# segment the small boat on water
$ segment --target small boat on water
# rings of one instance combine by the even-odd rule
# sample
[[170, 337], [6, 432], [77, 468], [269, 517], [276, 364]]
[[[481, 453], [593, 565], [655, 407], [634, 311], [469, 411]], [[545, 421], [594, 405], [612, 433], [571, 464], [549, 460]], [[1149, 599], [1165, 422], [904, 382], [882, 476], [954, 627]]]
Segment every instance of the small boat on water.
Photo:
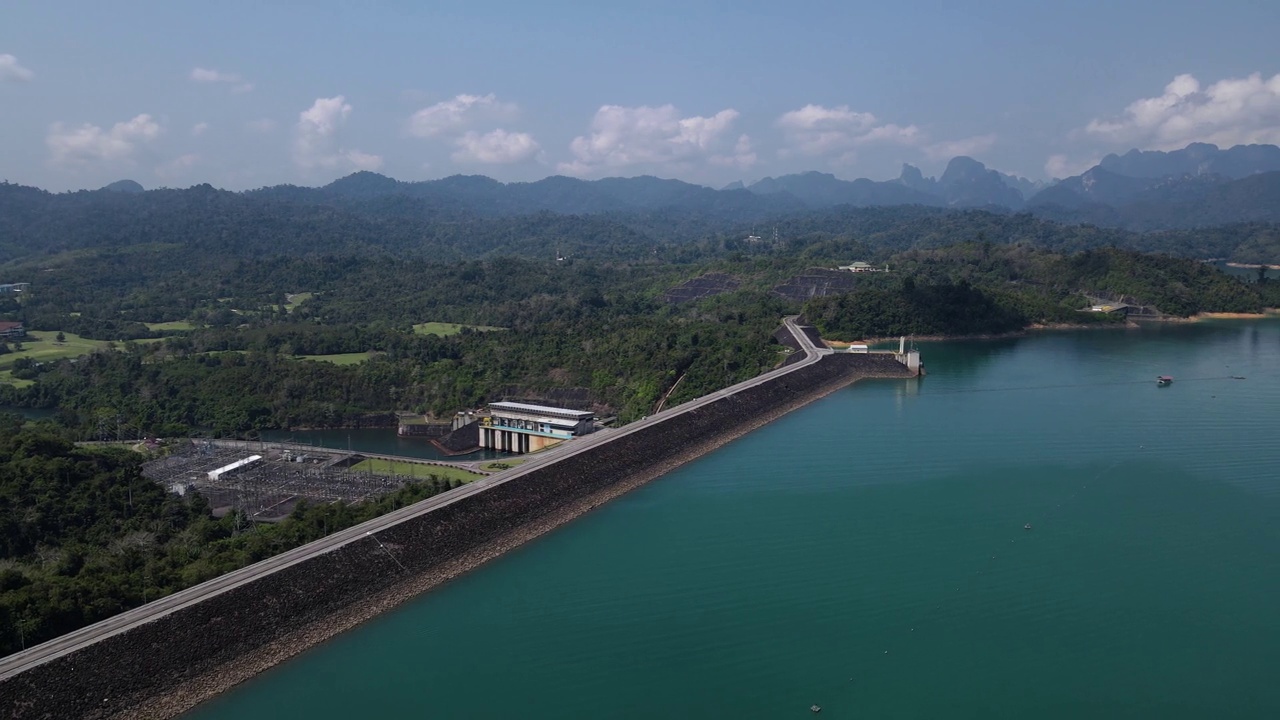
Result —
[[1165, 386], [1170, 385], [1173, 381], [1173, 377], [1165, 375], [1159, 375], [1156, 380], [1158, 386]]
[[1030, 523], [1026, 523], [1024, 526], [1024, 530], [1030, 530], [1032, 529], [1032, 525]]
[[810, 707], [811, 712], [816, 713], [820, 713], [822, 709], [820, 705], [815, 704]]

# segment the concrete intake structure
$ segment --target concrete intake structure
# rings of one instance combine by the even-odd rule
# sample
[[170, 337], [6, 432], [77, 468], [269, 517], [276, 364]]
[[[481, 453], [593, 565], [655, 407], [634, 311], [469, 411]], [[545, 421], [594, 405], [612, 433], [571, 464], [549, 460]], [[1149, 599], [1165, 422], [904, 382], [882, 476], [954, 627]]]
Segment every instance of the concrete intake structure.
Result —
[[13, 718], [172, 717], [265, 669], [620, 495], [823, 395], [864, 377], [906, 378], [914, 375], [890, 354], [831, 354], [798, 337], [807, 357], [755, 379], [671, 409], [615, 432], [587, 436], [552, 456], [533, 459], [505, 477], [486, 478], [144, 606], [0, 661], [0, 714]]

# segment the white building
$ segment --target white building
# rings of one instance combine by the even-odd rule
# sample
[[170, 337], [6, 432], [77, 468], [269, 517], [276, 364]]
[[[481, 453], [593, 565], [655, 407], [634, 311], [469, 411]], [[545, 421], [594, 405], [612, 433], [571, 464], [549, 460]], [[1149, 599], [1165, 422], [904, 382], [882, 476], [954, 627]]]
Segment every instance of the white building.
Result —
[[481, 420], [480, 435], [480, 447], [510, 452], [524, 453], [540, 450], [565, 440], [590, 433], [594, 428], [595, 417], [593, 412], [513, 402], [495, 402], [489, 404], [490, 416]]
[[208, 481], [213, 482], [224, 476], [231, 475], [244, 470], [262, 461], [262, 456], [258, 455], [252, 455], [227, 465], [208, 472], [207, 475]]

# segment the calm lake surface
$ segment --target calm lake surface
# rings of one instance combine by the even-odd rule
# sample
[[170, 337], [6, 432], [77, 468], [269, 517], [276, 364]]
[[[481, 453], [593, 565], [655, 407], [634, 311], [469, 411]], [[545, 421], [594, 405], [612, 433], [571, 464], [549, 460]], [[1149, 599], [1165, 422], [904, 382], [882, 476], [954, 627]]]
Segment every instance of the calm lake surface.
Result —
[[[191, 718], [750, 718], [810, 717], [810, 704], [822, 705], [822, 718], [1280, 718], [1280, 441], [1280, 321], [1222, 321], [1142, 329], [1048, 333], [1017, 340], [922, 345], [930, 375], [921, 381], [866, 381], [817, 402], [242, 686], [192, 713]], [[1176, 377], [1170, 387], [1155, 387], [1157, 373]]]
[[17, 414], [29, 420], [41, 420], [55, 417], [58, 411], [51, 409], [46, 409], [30, 408], [6, 405], [0, 405], [0, 414]]

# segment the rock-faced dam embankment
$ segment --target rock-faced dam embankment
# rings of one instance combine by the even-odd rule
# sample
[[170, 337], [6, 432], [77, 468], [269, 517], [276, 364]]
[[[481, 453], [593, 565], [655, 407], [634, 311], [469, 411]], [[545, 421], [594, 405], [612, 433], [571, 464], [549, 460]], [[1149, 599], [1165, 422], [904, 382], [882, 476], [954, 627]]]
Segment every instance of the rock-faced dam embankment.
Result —
[[13, 718], [169, 717], [176, 714], [290, 655], [573, 517], [593, 506], [659, 475], [820, 396], [864, 377], [903, 378], [912, 374], [890, 354], [834, 354], [696, 408], [625, 434], [471, 495], [288, 566], [39, 664], [0, 682], [0, 714]]

